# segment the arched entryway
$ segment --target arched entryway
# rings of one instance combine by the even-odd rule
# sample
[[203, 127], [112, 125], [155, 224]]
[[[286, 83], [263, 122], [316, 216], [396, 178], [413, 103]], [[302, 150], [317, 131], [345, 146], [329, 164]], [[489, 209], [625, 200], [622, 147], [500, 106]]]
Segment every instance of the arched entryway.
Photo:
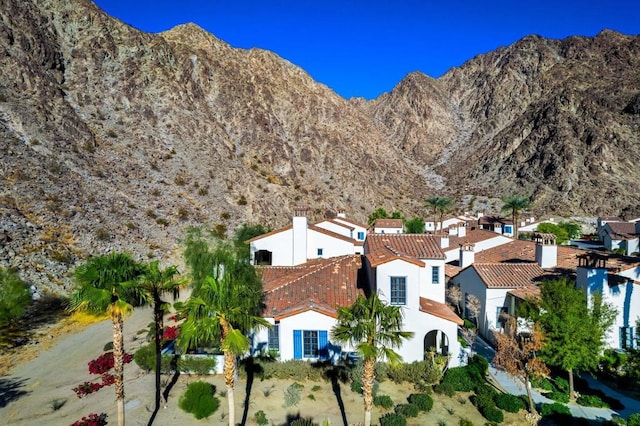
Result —
[[425, 359], [429, 354], [433, 354], [447, 356], [449, 355], [449, 340], [447, 335], [443, 331], [439, 330], [432, 330], [425, 335], [424, 340], [424, 349]]

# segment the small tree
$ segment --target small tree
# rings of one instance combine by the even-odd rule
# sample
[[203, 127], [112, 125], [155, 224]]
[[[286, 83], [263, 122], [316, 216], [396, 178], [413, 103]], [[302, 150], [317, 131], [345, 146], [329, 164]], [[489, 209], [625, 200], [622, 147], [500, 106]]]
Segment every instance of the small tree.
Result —
[[462, 316], [462, 311], [461, 307], [462, 299], [462, 292], [459, 286], [455, 285], [449, 285], [446, 290], [446, 296], [447, 300], [452, 304], [454, 308], [456, 313], [460, 316]]
[[442, 232], [442, 223], [444, 215], [451, 207], [453, 203], [452, 199], [447, 197], [439, 196], [433, 196], [425, 200], [425, 205], [427, 208], [431, 208], [433, 214], [434, 222], [434, 232], [436, 232], [438, 227], [437, 219], [440, 218], [440, 226]]
[[[502, 369], [508, 374], [523, 381], [526, 389], [529, 402], [529, 411], [534, 414], [537, 414], [534, 401], [532, 396], [530, 380], [533, 378], [538, 378], [546, 375], [550, 372], [543, 361], [537, 356], [537, 352], [541, 350], [544, 346], [544, 338], [537, 325], [534, 324], [533, 331], [530, 336], [517, 336], [513, 333], [505, 334], [507, 333], [494, 332], [494, 336], [496, 341], [496, 351], [493, 362], [496, 367]], [[515, 330], [515, 324], [511, 324], [507, 329]], [[515, 317], [510, 317], [508, 321], [515, 322]]]
[[482, 306], [481, 300], [474, 295], [467, 295], [465, 305], [471, 319], [473, 319], [476, 324], [478, 324], [479, 319], [478, 317], [480, 313]]
[[425, 222], [419, 217], [415, 217], [412, 219], [404, 221], [405, 232], [411, 234], [415, 234], [424, 233], [425, 229]]

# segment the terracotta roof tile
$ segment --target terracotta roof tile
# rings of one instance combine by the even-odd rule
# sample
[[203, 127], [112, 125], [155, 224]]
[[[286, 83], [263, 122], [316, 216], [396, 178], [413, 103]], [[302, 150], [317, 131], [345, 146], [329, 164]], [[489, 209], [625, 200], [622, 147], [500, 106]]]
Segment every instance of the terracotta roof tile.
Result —
[[402, 219], [377, 219], [374, 224], [374, 228], [402, 228], [404, 227], [404, 223]]
[[487, 288], [514, 288], [523, 287], [529, 285], [533, 282], [539, 280], [548, 274], [537, 263], [495, 263], [489, 264], [479, 263], [475, 263], [469, 267], [475, 270]]
[[604, 226], [609, 227], [610, 231], [608, 232], [612, 237], [616, 237], [616, 239], [632, 239], [637, 238], [635, 223], [625, 222], [609, 222]]
[[[474, 258], [476, 263], [535, 263], [535, 243], [531, 241], [521, 240], [514, 240], [510, 242], [475, 254]], [[578, 248], [567, 246], [557, 246], [557, 268], [568, 269], [576, 269], [578, 265], [578, 256], [586, 253], [586, 251]]]
[[368, 234], [365, 244], [365, 251], [367, 254], [367, 258], [373, 267], [383, 263], [400, 258], [422, 266], [425, 264], [417, 259], [444, 259], [445, 256], [440, 246], [440, 238], [426, 234]]
[[323, 259], [316, 259], [301, 265], [286, 267], [262, 267], [263, 287], [265, 291], [265, 309], [264, 314], [277, 319], [308, 310], [315, 310], [331, 316], [336, 316], [336, 305], [347, 306], [353, 303], [359, 294], [364, 294], [362, 289], [358, 288], [358, 278], [362, 263], [360, 255], [350, 255]]
[[503, 236], [492, 231], [480, 229], [471, 229], [466, 231], [466, 235], [463, 237], [459, 237], [455, 235], [449, 235], [450, 247], [459, 247], [460, 244], [464, 244], [469, 243], [475, 244], [479, 242]]
[[420, 309], [421, 311], [455, 323], [459, 325], [463, 325], [463, 320], [459, 317], [445, 304], [429, 299], [421, 297], [420, 300]]
[[541, 291], [539, 286], [532, 284], [531, 284], [511, 290], [510, 289], [507, 293], [512, 295], [517, 298], [522, 300], [533, 299], [538, 299], [541, 295]]
[[453, 277], [457, 275], [461, 270], [462, 269], [458, 266], [454, 265], [450, 263], [446, 263], [448, 264], [445, 264], [445, 276], [449, 277]]
[[353, 225], [359, 227], [363, 228], [368, 229], [370, 228], [368, 224], [363, 224], [347, 218], [345, 217], [336, 217], [332, 220], [336, 221], [340, 221], [348, 223]]

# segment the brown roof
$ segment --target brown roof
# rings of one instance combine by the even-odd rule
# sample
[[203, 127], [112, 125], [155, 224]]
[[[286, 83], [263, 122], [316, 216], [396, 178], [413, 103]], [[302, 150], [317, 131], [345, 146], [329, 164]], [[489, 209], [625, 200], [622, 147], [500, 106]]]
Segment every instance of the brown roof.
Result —
[[459, 247], [460, 244], [464, 244], [469, 243], [475, 244], [479, 242], [499, 237], [508, 238], [494, 232], [488, 230], [480, 229], [467, 229], [465, 237], [459, 237], [456, 235], [450, 235], [449, 238], [450, 244], [450, 248], [455, 247]]
[[282, 232], [292, 229], [292, 225], [289, 225], [289, 226], [263, 234], [257, 236], [245, 241], [245, 243], [249, 244], [250, 243], [261, 239]]
[[445, 263], [445, 276], [449, 277], [453, 277], [457, 275], [461, 270], [460, 266], [453, 265], [449, 263]]
[[605, 263], [605, 268], [613, 272], [617, 272], [626, 270], [640, 266], [640, 257], [627, 256], [613, 253], [602, 252], [586, 251], [580, 256], [585, 259], [604, 259]]
[[369, 225], [367, 224], [363, 224], [347, 218], [345, 217], [336, 217], [332, 220], [338, 220], [343, 221], [362, 228], [369, 229]]
[[487, 288], [514, 288], [523, 287], [531, 284], [532, 282], [540, 280], [546, 273], [537, 263], [503, 263], [491, 264], [475, 263], [469, 267], [474, 269]]
[[402, 219], [377, 219], [374, 224], [374, 228], [402, 228], [404, 227], [404, 223]]
[[500, 224], [511, 224], [512, 220], [511, 219], [495, 215], [491, 215], [487, 216], [480, 217], [477, 222], [481, 225], [495, 224], [499, 223]]
[[316, 259], [301, 265], [286, 267], [261, 267], [262, 272], [263, 286], [265, 290], [265, 316], [273, 317], [277, 320], [308, 310], [314, 310], [335, 317], [336, 313], [336, 306], [347, 306], [352, 304], [360, 294], [364, 294], [362, 290], [358, 288], [358, 274], [362, 264], [360, 255], [350, 255], [323, 259]]
[[630, 239], [637, 238], [636, 231], [635, 223], [625, 222], [608, 222], [605, 226], [609, 227], [610, 231], [608, 233], [613, 237], [617, 239]]
[[511, 290], [510, 289], [507, 293], [512, 295], [517, 298], [522, 300], [533, 299], [539, 299], [541, 295], [541, 291], [539, 286], [532, 284], [524, 286]]
[[421, 297], [420, 300], [420, 309], [421, 311], [455, 323], [459, 325], [463, 325], [463, 320], [456, 315], [447, 305], [433, 300]]
[[357, 241], [354, 239], [335, 232], [319, 227], [314, 225], [310, 225], [307, 229], [311, 230], [330, 236], [334, 238], [353, 243]]
[[320, 225], [321, 223], [328, 222], [339, 226], [347, 229], [351, 230], [351, 231], [355, 229], [354, 227], [338, 221], [334, 219], [329, 219], [324, 221], [323, 221], [316, 224], [316, 225]]
[[[354, 239], [326, 229], [320, 227], [315, 225], [308, 225], [308, 229], [339, 239], [357, 244], [358, 242]], [[292, 229], [292, 225], [264, 234], [255, 237], [244, 242], [246, 243], [250, 243], [272, 235]], [[334, 221], [329, 221], [344, 227], [346, 227], [345, 225]]]
[[[476, 253], [474, 257], [475, 262], [482, 263], [535, 263], [535, 243], [531, 241], [521, 240], [514, 240], [505, 244]], [[578, 248], [567, 246], [557, 246], [557, 268], [570, 269], [575, 270], [578, 265], [578, 256], [586, 253], [586, 251]]]
[[373, 267], [389, 261], [401, 258], [421, 266], [425, 265], [417, 259], [444, 259], [445, 256], [440, 246], [440, 238], [426, 234], [369, 234], [365, 242], [367, 258]]

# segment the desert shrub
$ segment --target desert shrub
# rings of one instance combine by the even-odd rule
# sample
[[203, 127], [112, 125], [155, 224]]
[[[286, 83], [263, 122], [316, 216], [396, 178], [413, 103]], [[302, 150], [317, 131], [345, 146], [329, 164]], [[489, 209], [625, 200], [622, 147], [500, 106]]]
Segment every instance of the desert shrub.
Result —
[[500, 423], [504, 421], [504, 415], [502, 411], [498, 408], [494, 406], [490, 407], [486, 407], [482, 410], [481, 411], [482, 414], [489, 422]]
[[565, 403], [569, 402], [569, 395], [570, 394], [562, 392], [554, 391], [552, 392], [545, 395], [545, 396], [549, 397], [548, 398], [558, 402]]
[[299, 418], [292, 421], [291, 420], [290, 426], [318, 426], [317, 424], [313, 422], [311, 418]]
[[423, 393], [417, 394], [412, 394], [408, 397], [408, 401], [412, 404], [417, 406], [420, 411], [430, 411], [433, 407], [434, 402], [431, 396], [427, 394]]
[[180, 357], [178, 360], [178, 368], [180, 372], [189, 373], [200, 375], [208, 374], [210, 371], [215, 369], [216, 365], [216, 360], [214, 357], [204, 356], [193, 357], [189, 356], [190, 357]]
[[270, 423], [269, 422], [264, 411], [260, 410], [254, 414], [254, 419], [256, 423], [260, 426], [266, 426]]
[[579, 405], [591, 407], [600, 407], [609, 408], [608, 404], [602, 400], [599, 396], [595, 395], [580, 395], [576, 401]]
[[294, 383], [289, 385], [285, 391], [284, 396], [284, 404], [286, 408], [297, 406], [301, 399], [301, 391], [304, 386], [298, 383]]
[[217, 410], [219, 406], [219, 401], [214, 395], [215, 388], [209, 383], [202, 381], [188, 383], [186, 392], [180, 397], [178, 405], [184, 411], [193, 414], [196, 419], [207, 418]]
[[459, 426], [474, 426], [473, 422], [465, 418], [461, 418], [459, 422]]
[[549, 416], [557, 414], [566, 415], [571, 415], [570, 409], [566, 405], [559, 403], [555, 402], [550, 404], [546, 403], [541, 404], [540, 409], [540, 414], [543, 416]]
[[478, 377], [474, 376], [473, 372], [466, 367], [455, 367], [448, 369], [443, 378], [441, 383], [451, 385], [455, 391], [468, 392], [473, 391], [477, 384], [481, 383]]
[[[151, 343], [140, 347], [134, 354], [133, 357], [134, 362], [143, 370], [147, 372], [155, 371], [155, 344]], [[161, 372], [164, 374], [169, 373], [172, 369], [171, 365], [173, 356], [171, 355], [163, 355], [161, 361]]]
[[634, 413], [629, 416], [627, 420], [627, 426], [640, 426], [640, 413]]
[[488, 386], [480, 386], [476, 391], [476, 395], [472, 396], [471, 399], [472, 403], [482, 412], [486, 408], [491, 407], [495, 407], [494, 397], [495, 398], [497, 397], [497, 393], [493, 389]]
[[379, 418], [380, 426], [406, 426], [407, 424], [405, 416], [397, 413], [387, 413], [386, 415]]
[[442, 382], [434, 387], [434, 391], [439, 394], [443, 394], [452, 397], [455, 395], [456, 391], [452, 383], [448, 382]]
[[280, 362], [257, 360], [257, 364], [259, 365], [260, 376], [261, 380], [274, 378], [281, 379], [288, 379], [300, 381], [308, 380], [313, 381], [319, 381], [323, 379], [323, 375], [324, 369], [315, 367], [313, 364], [305, 361], [297, 360], [292, 360]]
[[409, 382], [414, 384], [422, 382], [429, 384], [437, 383], [441, 378], [442, 374], [442, 370], [430, 360], [423, 361], [417, 361], [410, 363], [405, 363], [389, 368], [386, 376], [395, 383]]
[[376, 379], [380, 382], [382, 382], [390, 378], [389, 374], [392, 369], [392, 368], [388, 363], [384, 362], [379, 362], [375, 364], [375, 375]]
[[408, 403], [410, 404], [400, 404], [396, 405], [395, 410], [396, 413], [401, 415], [405, 417], [416, 417], [418, 416], [420, 411], [418, 407], [414, 404]]
[[500, 393], [494, 400], [498, 408], [502, 409], [508, 412], [515, 413], [526, 407], [524, 402], [521, 397], [504, 393]]
[[393, 407], [394, 405], [393, 401], [390, 396], [386, 395], [381, 395], [374, 397], [374, 398], [373, 402], [376, 407], [384, 408], [383, 409], [387, 410]]

